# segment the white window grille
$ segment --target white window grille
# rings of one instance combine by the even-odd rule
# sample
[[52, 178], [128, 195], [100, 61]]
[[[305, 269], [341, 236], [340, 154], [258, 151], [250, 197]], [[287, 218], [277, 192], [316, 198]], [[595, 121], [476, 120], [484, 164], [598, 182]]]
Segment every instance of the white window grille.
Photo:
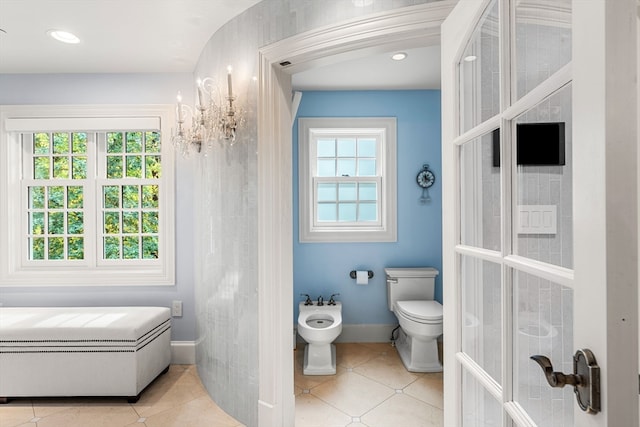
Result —
[[381, 242], [396, 241], [396, 118], [299, 118], [300, 242]]

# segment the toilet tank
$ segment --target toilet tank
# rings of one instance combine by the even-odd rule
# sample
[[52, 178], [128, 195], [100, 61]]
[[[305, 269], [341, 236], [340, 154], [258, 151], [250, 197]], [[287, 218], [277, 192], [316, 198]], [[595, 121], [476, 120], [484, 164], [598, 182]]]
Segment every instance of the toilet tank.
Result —
[[387, 287], [387, 297], [389, 310], [393, 311], [395, 301], [414, 300], [433, 300], [435, 292], [435, 278], [439, 273], [437, 269], [428, 267], [422, 268], [385, 268]]

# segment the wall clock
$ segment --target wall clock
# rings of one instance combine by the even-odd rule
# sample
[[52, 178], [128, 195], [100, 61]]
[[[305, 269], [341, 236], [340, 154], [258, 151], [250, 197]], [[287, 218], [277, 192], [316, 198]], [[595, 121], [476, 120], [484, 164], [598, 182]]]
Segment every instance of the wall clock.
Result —
[[428, 164], [424, 164], [422, 169], [417, 175], [416, 180], [419, 186], [425, 189], [429, 188], [433, 185], [435, 181], [435, 177], [432, 171], [428, 169]]
[[418, 173], [416, 177], [416, 181], [418, 185], [422, 188], [422, 194], [419, 200], [423, 204], [431, 201], [428, 190], [435, 182], [435, 176], [429, 168], [429, 164], [424, 164], [422, 168]]

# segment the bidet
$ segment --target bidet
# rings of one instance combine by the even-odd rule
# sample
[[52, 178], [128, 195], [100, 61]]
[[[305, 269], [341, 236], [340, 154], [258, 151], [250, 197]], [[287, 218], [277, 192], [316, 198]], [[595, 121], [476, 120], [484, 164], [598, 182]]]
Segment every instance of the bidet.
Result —
[[340, 302], [334, 301], [334, 305], [324, 304], [320, 296], [319, 301], [306, 306], [304, 302], [299, 302], [298, 333], [308, 343], [305, 347], [303, 370], [303, 375], [332, 375], [336, 373], [336, 365], [335, 346], [331, 343], [340, 335], [342, 328], [342, 319], [341, 314], [342, 306]]

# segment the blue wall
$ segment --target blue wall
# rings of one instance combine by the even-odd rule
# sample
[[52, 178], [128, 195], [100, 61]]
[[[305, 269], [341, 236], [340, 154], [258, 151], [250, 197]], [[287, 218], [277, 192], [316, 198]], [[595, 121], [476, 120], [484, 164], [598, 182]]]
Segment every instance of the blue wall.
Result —
[[[304, 92], [296, 117], [397, 117], [398, 189], [398, 241], [393, 243], [300, 243], [298, 229], [298, 132], [296, 119], [293, 131], [293, 195], [294, 240], [293, 244], [294, 280], [294, 323], [297, 322], [299, 294], [308, 293], [315, 300], [320, 294], [326, 299], [333, 293], [340, 293], [339, 299], [343, 304], [343, 324], [393, 324], [398, 322], [388, 309], [384, 268], [430, 266], [441, 270], [442, 261], [441, 196], [441, 163], [440, 90], [418, 90], [413, 91], [352, 91]], [[424, 205], [419, 203], [421, 192], [414, 179], [424, 163], [428, 163], [436, 178], [435, 184], [429, 190], [432, 201]], [[373, 270], [374, 276], [367, 286], [359, 286], [349, 276], [350, 270]], [[442, 303], [442, 279], [439, 275], [436, 282], [436, 299]]]

